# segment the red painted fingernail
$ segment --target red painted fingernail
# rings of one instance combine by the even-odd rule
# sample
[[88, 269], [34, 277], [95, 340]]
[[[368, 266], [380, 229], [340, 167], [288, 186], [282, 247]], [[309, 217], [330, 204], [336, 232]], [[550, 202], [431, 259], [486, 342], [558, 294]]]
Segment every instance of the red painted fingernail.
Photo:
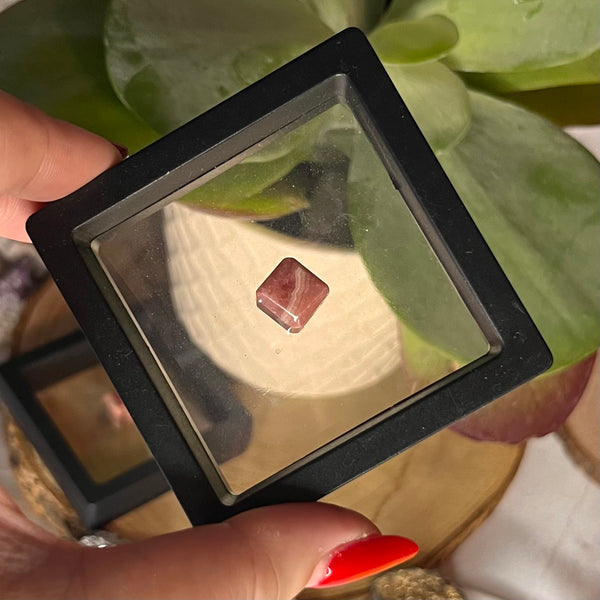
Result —
[[325, 574], [312, 588], [326, 588], [350, 583], [365, 577], [370, 576], [391, 568], [410, 559], [416, 555], [419, 549], [417, 544], [410, 539], [398, 536], [388, 536], [374, 535], [340, 546], [334, 550], [325, 570]]
[[116, 143], [112, 142], [113, 146], [115, 146], [120, 153], [123, 160], [129, 156], [129, 152], [127, 148], [123, 146]]

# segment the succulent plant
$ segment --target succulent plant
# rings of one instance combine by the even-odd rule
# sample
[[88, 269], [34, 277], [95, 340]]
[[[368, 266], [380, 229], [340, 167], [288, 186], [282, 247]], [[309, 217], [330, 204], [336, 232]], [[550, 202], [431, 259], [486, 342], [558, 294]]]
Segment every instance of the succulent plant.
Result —
[[[0, 14], [0, 87], [56, 116], [83, 126], [134, 151], [189, 120], [347, 26], [357, 26], [367, 33], [389, 74], [485, 238], [551, 348], [555, 362], [550, 372], [487, 408], [455, 428], [474, 437], [515, 442], [557, 428], [577, 402], [591, 369], [590, 357], [599, 345], [600, 172], [596, 159], [557, 126], [597, 120], [600, 54], [597, 30], [600, 8], [597, 0], [579, 0], [568, 5], [558, 0], [248, 0], [110, 0], [23, 0]], [[435, 282], [420, 282], [410, 276], [419, 266], [399, 259], [393, 248], [399, 236], [392, 201], [384, 196], [378, 200], [377, 215], [362, 213], [360, 203], [348, 202], [353, 240], [378, 288], [411, 333], [406, 339], [406, 357], [416, 376], [426, 375], [427, 362], [455, 360], [448, 327], [456, 324], [436, 312], [436, 302], [425, 303], [421, 311], [407, 311], [403, 291], [409, 284], [422, 298], [435, 293]], [[292, 146], [261, 157], [251, 178], [229, 182], [228, 193], [192, 197], [187, 201], [261, 220], [301, 211], [309, 199], [268, 187], [307, 159]], [[524, 106], [555, 120], [554, 124]]]

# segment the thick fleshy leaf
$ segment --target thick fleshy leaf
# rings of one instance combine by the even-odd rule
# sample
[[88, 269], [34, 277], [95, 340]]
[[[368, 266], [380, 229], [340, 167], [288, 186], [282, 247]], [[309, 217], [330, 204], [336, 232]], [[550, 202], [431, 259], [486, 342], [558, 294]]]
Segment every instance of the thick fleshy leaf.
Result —
[[107, 64], [112, 81], [121, 99], [144, 120], [161, 133], [166, 133], [229, 97], [331, 35], [331, 30], [312, 12], [298, 0], [179, 0], [176, 5], [158, 0], [113, 0], [108, 11], [105, 32]]
[[201, 196], [195, 198], [193, 193], [181, 201], [205, 212], [257, 221], [275, 219], [299, 211], [308, 207], [308, 203], [304, 197], [288, 189], [271, 191], [266, 189], [252, 196], [241, 196], [237, 195], [233, 202], [229, 197], [226, 202], [222, 200], [222, 196], [215, 196], [208, 198]]
[[[565, 420], [577, 404], [588, 382], [594, 367], [594, 354], [582, 361], [560, 370], [544, 374], [512, 391], [452, 425], [452, 429], [470, 438], [485, 441], [496, 441], [508, 443], [519, 443], [531, 437], [542, 436], [556, 430]], [[424, 341], [412, 331], [403, 326], [402, 331], [403, 358], [407, 371], [420, 389], [440, 379], [440, 374], [449, 374], [456, 370], [459, 365], [436, 348]]]
[[332, 31], [337, 32], [349, 27], [357, 27], [365, 31], [370, 31], [376, 24], [380, 18], [385, 8], [386, 0], [300, 0], [318, 16]]
[[[555, 371], [582, 360], [597, 348], [599, 326], [600, 222], [598, 200], [600, 193], [600, 174], [597, 161], [571, 138], [546, 121], [514, 105], [477, 93], [470, 93], [474, 119], [465, 139], [451, 150], [440, 154], [439, 158], [462, 199], [552, 350]], [[355, 158], [368, 165], [357, 174], [351, 171], [350, 211], [353, 217], [353, 236], [375, 284], [402, 320], [422, 338], [456, 357], [464, 356], [463, 348], [477, 348], [477, 339], [468, 337], [470, 330], [462, 305], [453, 299], [441, 274], [433, 270], [432, 260], [422, 248], [423, 244], [406, 226], [405, 207], [385, 185], [376, 165], [368, 163], [362, 153]], [[453, 345], [457, 338], [466, 340], [463, 346]]]
[[431, 147], [437, 152], [447, 150], [456, 144], [465, 136], [470, 125], [471, 117], [470, 103], [467, 89], [460, 78], [438, 61], [411, 65], [386, 65], [387, 71]]
[[545, 120], [514, 105], [479, 93], [470, 93], [473, 118], [469, 133], [460, 144], [439, 158], [449, 177], [551, 349], [554, 359], [553, 369], [557, 370], [577, 362], [597, 349], [599, 341], [600, 218], [598, 200], [600, 193], [600, 170], [594, 157], [570, 137]]
[[136, 151], [157, 137], [153, 131], [142, 123], [123, 106], [115, 95], [106, 74], [102, 38], [104, 18], [107, 2], [103, 0], [23, 0], [0, 14], [0, 38], [2, 45], [0, 52], [0, 88], [38, 107], [55, 117], [65, 119]]
[[[249, 85], [331, 35], [331, 30], [323, 24], [315, 14], [297, 0], [282, 3], [274, 0], [180, 0], [176, 7], [156, 0], [113, 0], [107, 16], [105, 35], [108, 68], [117, 93], [138, 115], [163, 134], [177, 127]], [[209, 209], [256, 218], [273, 218], [300, 209], [304, 203], [296, 195], [282, 194], [280, 203], [273, 193], [262, 192], [296, 166], [304, 156], [298, 148], [302, 143], [303, 135], [293, 134], [267, 147], [224, 175], [186, 196], [185, 201]]]
[[403, 323], [400, 328], [402, 339], [402, 354], [405, 367], [412, 380], [418, 384], [418, 389], [422, 389], [439, 380], [441, 375], [453, 373], [460, 365], [456, 360], [441, 349], [424, 340], [416, 333]]
[[300, 148], [273, 160], [261, 163], [246, 163], [236, 165], [217, 177], [184, 196], [181, 201], [209, 211], [236, 216], [257, 219], [273, 219], [305, 208], [309, 205], [301, 193], [284, 186], [278, 186], [273, 189], [268, 189], [270, 185], [276, 184], [300, 162], [305, 155]]
[[596, 51], [588, 57], [563, 65], [528, 71], [520, 71], [501, 73], [465, 73], [465, 79], [469, 85], [485, 90], [502, 93], [542, 89], [562, 86], [596, 84], [600, 82], [600, 51]]
[[439, 15], [433, 15], [422, 19], [402, 21], [387, 23], [377, 28], [370, 34], [369, 38], [381, 61], [387, 64], [408, 64], [435, 60], [448, 54], [458, 41], [458, 32], [451, 20]]
[[348, 207], [352, 237], [372, 280], [381, 294], [401, 320], [421, 337], [461, 363], [468, 363], [487, 353], [488, 346], [474, 320], [420, 229], [408, 207], [391, 181], [386, 169], [365, 135], [357, 135], [348, 175]]
[[386, 14], [385, 20], [412, 19], [434, 14], [446, 16], [456, 24], [460, 37], [459, 43], [447, 58], [447, 64], [456, 70], [482, 72], [498, 72], [539, 69], [568, 63], [588, 56], [599, 48], [598, 23], [600, 19], [600, 3], [596, 0], [579, 0], [569, 3], [558, 0], [395, 0]]
[[540, 377], [507, 394], [452, 425], [453, 430], [473, 439], [487, 441], [498, 441], [508, 443], [519, 443], [531, 437], [539, 437], [552, 432], [562, 425], [577, 404], [586, 387], [594, 366], [595, 354], [576, 364], [546, 376]]

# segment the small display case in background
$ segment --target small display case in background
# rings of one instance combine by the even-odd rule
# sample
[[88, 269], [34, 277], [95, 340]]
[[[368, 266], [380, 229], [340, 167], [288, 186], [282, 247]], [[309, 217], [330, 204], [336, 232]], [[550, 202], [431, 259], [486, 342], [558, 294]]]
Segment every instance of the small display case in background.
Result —
[[[362, 32], [347, 29], [103, 174], [77, 192], [46, 207], [30, 219], [27, 230], [192, 523], [215, 522], [252, 507], [279, 502], [314, 500], [547, 369], [552, 355], [470, 217]], [[405, 376], [403, 348], [409, 335], [423, 339], [437, 352], [421, 355], [419, 378]]]

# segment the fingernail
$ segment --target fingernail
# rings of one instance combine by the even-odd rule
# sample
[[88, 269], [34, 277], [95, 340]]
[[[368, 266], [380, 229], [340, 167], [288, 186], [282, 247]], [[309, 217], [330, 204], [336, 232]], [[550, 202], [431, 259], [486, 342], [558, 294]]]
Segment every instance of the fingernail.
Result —
[[128, 158], [129, 154], [128, 148], [113, 142], [111, 142], [117, 149], [121, 155], [122, 159]]
[[320, 576], [316, 583], [312, 583], [312, 577], [307, 587], [316, 588], [326, 588], [350, 583], [365, 577], [370, 576], [391, 568], [410, 559], [416, 555], [419, 549], [417, 544], [410, 539], [398, 536], [388, 536], [374, 535], [339, 546], [333, 551], [325, 565], [321, 569]]

